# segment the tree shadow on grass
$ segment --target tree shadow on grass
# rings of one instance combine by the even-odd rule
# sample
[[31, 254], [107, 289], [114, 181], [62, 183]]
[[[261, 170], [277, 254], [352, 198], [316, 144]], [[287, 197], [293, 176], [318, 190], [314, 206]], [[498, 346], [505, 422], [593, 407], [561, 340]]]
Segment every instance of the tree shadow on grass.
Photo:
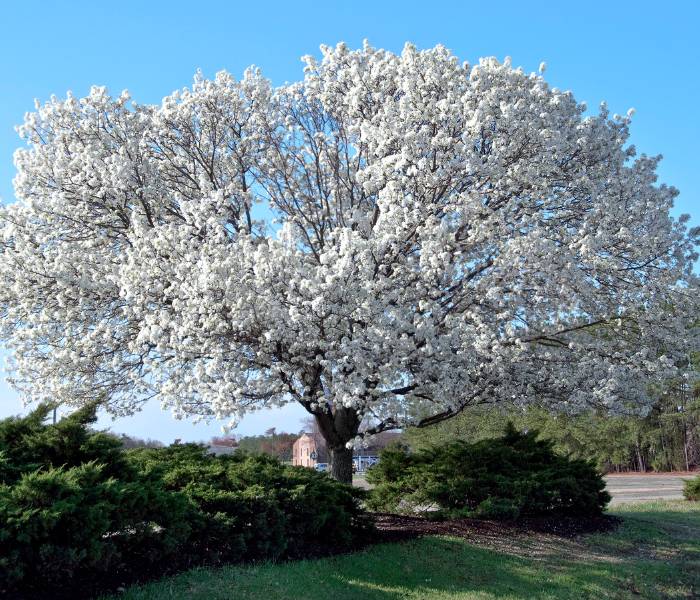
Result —
[[163, 598], [184, 598], [214, 600], [411, 600], [559, 599], [692, 598], [693, 590], [685, 582], [673, 580], [679, 577], [669, 565], [631, 562], [615, 563], [598, 560], [580, 560], [577, 556], [565, 555], [549, 560], [510, 555], [470, 545], [465, 539], [426, 537], [402, 543], [381, 545], [363, 552], [319, 560], [273, 565], [233, 568], [182, 577], [167, 588], [161, 585], [157, 594], [127, 595], [130, 600], [159, 600]]
[[669, 510], [662, 507], [652, 510], [645, 506], [643, 510], [633, 505], [616, 507], [614, 513], [622, 518], [622, 525], [613, 535], [595, 534], [586, 538], [587, 546], [602, 554], [630, 561], [635, 560], [665, 561], [675, 563], [679, 570], [683, 570], [693, 564], [700, 579], [700, 505], [677, 503], [678, 510]]
[[[576, 556], [563, 554], [558, 557], [544, 559], [540, 556], [529, 558], [471, 546], [464, 540], [445, 538], [425, 538], [403, 544], [392, 553], [379, 556], [378, 560], [354, 565], [349, 570], [344, 563], [342, 572], [331, 575], [346, 586], [347, 593], [335, 596], [334, 600], [361, 598], [369, 600], [385, 600], [399, 598], [438, 598], [442, 599], [495, 598], [529, 599], [534, 598], [633, 598], [644, 592], [646, 597], [666, 597], [663, 590], [655, 588], [655, 584], [644, 584], [636, 572], [602, 560], [580, 560]], [[310, 592], [308, 598], [317, 598]]]
[[128, 591], [122, 598], [126, 600], [159, 600], [163, 598], [179, 598], [215, 600], [414, 600], [557, 599], [696, 598], [700, 587], [700, 536], [696, 535], [696, 525], [700, 525], [700, 511], [690, 514], [659, 510], [649, 512], [615, 511], [626, 519], [620, 528], [612, 532], [569, 538], [533, 533], [513, 536], [496, 545], [480, 546], [479, 541], [465, 534], [465, 538], [426, 536], [402, 542], [371, 546], [360, 552], [315, 560], [305, 560], [280, 564], [239, 565], [213, 570], [195, 570], [161, 582]]

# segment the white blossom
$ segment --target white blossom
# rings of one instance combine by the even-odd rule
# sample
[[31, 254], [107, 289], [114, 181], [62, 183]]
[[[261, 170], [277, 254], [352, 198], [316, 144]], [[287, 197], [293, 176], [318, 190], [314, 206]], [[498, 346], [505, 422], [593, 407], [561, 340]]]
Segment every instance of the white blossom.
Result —
[[177, 415], [238, 420], [250, 410], [297, 401], [316, 416], [331, 447], [344, 447], [361, 433], [442, 420], [470, 404], [488, 402], [541, 403], [560, 410], [645, 408], [649, 383], [672, 374], [689, 350], [698, 348], [689, 318], [697, 313], [697, 284], [692, 271], [696, 233], [668, 215], [677, 191], [656, 181], [658, 157], [638, 156], [627, 143], [629, 118], [610, 119], [606, 105], [592, 117], [571, 93], [550, 88], [543, 78], [488, 57], [469, 68], [441, 46], [421, 52], [409, 44], [399, 56], [367, 45], [357, 51], [341, 45], [322, 48], [322, 58], [306, 57], [303, 81], [275, 88], [253, 67], [239, 81], [223, 71], [210, 81], [198, 72], [192, 87], [177, 91], [155, 106], [132, 104], [127, 92], [114, 99], [98, 86], [85, 98], [52, 99], [27, 116], [19, 132], [28, 145], [15, 153], [17, 202], [2, 209], [0, 279], [1, 335], [14, 353], [14, 384], [33, 400], [49, 397], [74, 406], [101, 394], [115, 414], [133, 413], [147, 397], [157, 397]]

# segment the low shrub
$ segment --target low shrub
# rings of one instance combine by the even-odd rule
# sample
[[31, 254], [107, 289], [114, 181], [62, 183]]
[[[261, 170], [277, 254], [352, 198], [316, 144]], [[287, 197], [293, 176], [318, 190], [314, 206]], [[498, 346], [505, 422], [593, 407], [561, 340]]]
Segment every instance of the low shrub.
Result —
[[87, 425], [95, 420], [95, 406], [86, 408], [52, 426], [42, 425], [49, 408], [44, 405], [27, 417], [0, 420], [0, 449], [3, 459], [0, 468], [0, 594], [20, 593], [42, 597], [58, 597], [72, 588], [90, 589], [101, 581], [112, 580], [137, 563], [140, 570], [149, 568], [166, 557], [172, 556], [191, 536], [190, 520], [193, 514], [186, 496], [167, 491], [160, 479], [141, 473], [124, 458], [118, 443], [105, 434], [90, 431]]
[[600, 514], [610, 499], [602, 477], [591, 463], [581, 460], [573, 460], [555, 453], [550, 441], [538, 439], [536, 431], [520, 433], [510, 423], [502, 437], [470, 444], [462, 441], [455, 441], [411, 453], [407, 447], [398, 445], [385, 449], [378, 464], [369, 471], [367, 478], [374, 486], [367, 504], [373, 509], [403, 512], [430, 510], [434, 516], [465, 516], [496, 519], [514, 519], [526, 516], [554, 514], [583, 516]]
[[700, 501], [700, 475], [692, 479], [684, 481], [684, 487], [683, 494], [686, 500], [695, 501]]
[[115, 437], [89, 429], [95, 418], [95, 405], [77, 412], [53, 425], [44, 424], [49, 408], [44, 406], [26, 417], [0, 420], [0, 594], [57, 598], [87, 596], [129, 581], [200, 564], [307, 556], [346, 550], [362, 542], [372, 528], [360, 506], [360, 493], [313, 470], [286, 466], [272, 457], [237, 455], [217, 457], [207, 454], [205, 447], [192, 444], [124, 451]]
[[0, 473], [0, 482], [10, 485], [17, 481], [25, 474], [49, 467], [75, 467], [91, 461], [97, 461], [103, 465], [102, 475], [119, 477], [129, 470], [120, 442], [117, 438], [104, 432], [94, 431], [90, 427], [96, 420], [97, 404], [91, 404], [62, 419], [52, 426], [45, 423], [52, 407], [48, 404], [42, 404], [25, 417], [12, 417], [0, 420]]
[[217, 560], [223, 559], [296, 557], [349, 549], [361, 542], [372, 528], [360, 506], [362, 491], [338, 483], [324, 474], [309, 469], [287, 466], [270, 456], [238, 454], [218, 456], [208, 455], [202, 446], [186, 444], [159, 449], [137, 449], [129, 452], [129, 459], [145, 473], [159, 475], [169, 490], [180, 492], [187, 497], [198, 512], [200, 528], [195, 541], [201, 554]]

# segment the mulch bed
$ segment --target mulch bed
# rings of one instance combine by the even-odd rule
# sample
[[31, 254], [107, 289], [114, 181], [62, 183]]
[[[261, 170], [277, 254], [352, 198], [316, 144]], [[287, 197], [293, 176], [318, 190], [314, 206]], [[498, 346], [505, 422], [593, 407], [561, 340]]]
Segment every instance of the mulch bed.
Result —
[[593, 517], [572, 517], [558, 516], [525, 518], [515, 522], [480, 520], [467, 518], [446, 520], [436, 520], [418, 516], [412, 516], [384, 513], [374, 513], [373, 517], [378, 534], [376, 542], [390, 542], [406, 540], [426, 535], [444, 535], [464, 538], [482, 545], [491, 545], [489, 541], [497, 542], [513, 536], [520, 537], [535, 534], [546, 534], [566, 538], [574, 538], [587, 533], [604, 532], [616, 529], [622, 521], [619, 517], [604, 515]]

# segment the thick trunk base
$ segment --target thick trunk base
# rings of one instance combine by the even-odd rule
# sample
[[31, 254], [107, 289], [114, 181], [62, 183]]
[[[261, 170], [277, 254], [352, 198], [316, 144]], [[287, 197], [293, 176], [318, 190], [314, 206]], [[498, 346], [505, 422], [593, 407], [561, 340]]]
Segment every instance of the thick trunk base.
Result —
[[344, 447], [339, 448], [331, 448], [330, 451], [331, 466], [330, 473], [332, 478], [343, 483], [351, 485], [352, 483], [352, 463], [353, 451]]

